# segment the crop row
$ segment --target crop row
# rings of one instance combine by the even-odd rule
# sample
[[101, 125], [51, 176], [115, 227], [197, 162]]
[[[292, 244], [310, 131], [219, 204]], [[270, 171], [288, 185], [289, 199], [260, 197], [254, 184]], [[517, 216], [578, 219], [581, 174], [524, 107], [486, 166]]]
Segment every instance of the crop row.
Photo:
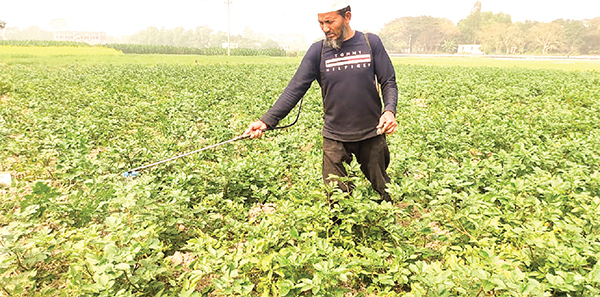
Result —
[[[104, 46], [116, 49], [126, 54], [174, 54], [179, 55], [183, 54], [190, 55], [208, 55], [212, 56], [221, 55], [227, 55], [227, 48], [204, 48], [184, 47], [164, 45], [151, 45], [129, 44], [106, 44]], [[275, 56], [277, 57], [286, 56], [286, 51], [280, 48], [258, 49], [236, 48], [232, 48], [229, 53], [234, 56]]]
[[[317, 86], [309, 90], [299, 123], [288, 130], [267, 133], [263, 139], [238, 142], [141, 172], [138, 179], [126, 179], [121, 175], [125, 170], [236, 137], [274, 102], [298, 65], [145, 65], [62, 67], [0, 66], [0, 171], [12, 173], [14, 185], [0, 189], [0, 289], [13, 295], [174, 296], [356, 296], [363, 294], [418, 296], [530, 296], [558, 295], [597, 296], [600, 292], [600, 107], [600, 74], [596, 72], [572, 72], [476, 67], [396, 66], [400, 97], [398, 111], [399, 131], [388, 138], [392, 155], [390, 192], [394, 203], [379, 203], [354, 162], [348, 167], [357, 189], [350, 196], [324, 186], [320, 178], [322, 106]], [[330, 207], [326, 199], [328, 191], [338, 206]], [[341, 218], [341, 225], [332, 224], [333, 216]]]
[[[110, 48], [126, 54], [160, 54], [183, 55], [207, 55], [212, 56], [227, 55], [227, 48], [205, 48], [185, 47], [165, 45], [122, 44], [114, 44], [103, 44], [101, 47]], [[96, 47], [85, 43], [56, 41], [17, 41], [8, 40], [4, 41], [0, 41], [0, 46], [30, 47], [34, 50], [39, 50], [38, 47], [67, 48]], [[234, 56], [264, 56], [281, 57], [295, 55], [295, 53], [289, 53], [280, 48], [255, 49], [241, 48], [232, 48], [229, 53]]]
[[48, 46], [57, 47], [92, 47], [93, 45], [87, 43], [81, 42], [58, 41], [48, 40], [0, 40], [0, 46], [18, 46], [41, 47], [50, 47]]

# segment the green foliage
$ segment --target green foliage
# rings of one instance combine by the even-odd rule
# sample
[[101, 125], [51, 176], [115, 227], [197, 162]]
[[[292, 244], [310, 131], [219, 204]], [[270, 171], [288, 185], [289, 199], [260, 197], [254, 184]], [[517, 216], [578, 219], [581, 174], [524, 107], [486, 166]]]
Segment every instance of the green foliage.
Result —
[[354, 163], [349, 166], [350, 177], [340, 179], [357, 185], [351, 195], [323, 186], [320, 176], [322, 107], [318, 88], [309, 89], [300, 122], [286, 131], [268, 132], [263, 139], [238, 142], [141, 172], [138, 179], [126, 179], [120, 174], [129, 169], [232, 138], [271, 106], [297, 68], [297, 60], [279, 64], [101, 64], [58, 67], [13, 65], [0, 65], [0, 83], [6, 90], [0, 98], [0, 164], [14, 178], [14, 187], [0, 189], [0, 291], [15, 296], [369, 296], [597, 296], [600, 290], [600, 103], [600, 75], [596, 72], [572, 72], [510, 68], [417, 66], [396, 65], [400, 97], [398, 112], [399, 131], [388, 138], [392, 155], [390, 192], [394, 203], [380, 202]]
[[[179, 55], [183, 54], [190, 55], [227, 55], [227, 48], [205, 48], [183, 47], [164, 45], [151, 45], [129, 44], [108, 44], [104, 46], [121, 51], [126, 54], [175, 54]], [[287, 55], [285, 50], [279, 48], [257, 49], [235, 48], [231, 50], [231, 55], [238, 56], [285, 56]]]
[[445, 40], [442, 45], [442, 48], [445, 53], [451, 54], [456, 53], [458, 46], [455, 40]]

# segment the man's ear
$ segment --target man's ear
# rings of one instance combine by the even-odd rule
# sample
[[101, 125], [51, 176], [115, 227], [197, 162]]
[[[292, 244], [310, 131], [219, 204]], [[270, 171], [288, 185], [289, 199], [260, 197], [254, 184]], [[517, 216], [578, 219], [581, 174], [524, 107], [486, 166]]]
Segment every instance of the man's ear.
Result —
[[345, 14], [345, 19], [346, 21], [350, 21], [352, 16], [352, 15], [351, 11], [347, 11]]

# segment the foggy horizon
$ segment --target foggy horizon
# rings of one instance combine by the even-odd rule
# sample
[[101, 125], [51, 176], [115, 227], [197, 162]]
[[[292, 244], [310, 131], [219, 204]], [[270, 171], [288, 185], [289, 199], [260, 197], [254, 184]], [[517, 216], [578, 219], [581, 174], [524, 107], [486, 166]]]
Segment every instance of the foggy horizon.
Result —
[[[175, 0], [166, 4], [150, 5], [146, 2], [136, 1], [119, 1], [109, 0], [98, 3], [63, 0], [54, 2], [40, 1], [14, 1], [4, 4], [0, 13], [0, 20], [6, 21], [6, 28], [15, 27], [20, 29], [35, 26], [48, 31], [52, 31], [48, 23], [55, 19], [64, 19], [68, 26], [64, 30], [105, 32], [110, 37], [125, 37], [151, 27], [169, 30], [179, 27], [190, 31], [197, 27], [208, 26], [213, 30], [227, 32], [227, 5], [225, 0], [205, 0], [197, 1]], [[316, 20], [315, 4], [318, 0], [305, 0], [301, 4], [270, 0], [240, 1], [231, 1], [230, 9], [231, 17], [231, 35], [240, 35], [247, 28], [256, 33], [274, 37], [285, 35], [303, 35], [308, 41], [320, 38], [322, 34]], [[400, 3], [390, 0], [373, 0], [371, 1], [351, 1], [353, 16], [351, 23], [352, 28], [360, 31], [379, 32], [385, 24], [402, 17], [429, 16], [449, 19], [455, 24], [468, 16], [477, 0], [461, 0], [451, 1], [433, 0], [416, 3]], [[513, 22], [533, 21], [550, 22], [559, 19], [567, 19], [582, 20], [600, 17], [600, 1], [592, 3], [581, 0], [571, 0], [568, 5], [537, 0], [532, 1], [506, 0], [482, 0], [482, 11], [509, 14]], [[37, 8], [32, 12], [31, 7]]]

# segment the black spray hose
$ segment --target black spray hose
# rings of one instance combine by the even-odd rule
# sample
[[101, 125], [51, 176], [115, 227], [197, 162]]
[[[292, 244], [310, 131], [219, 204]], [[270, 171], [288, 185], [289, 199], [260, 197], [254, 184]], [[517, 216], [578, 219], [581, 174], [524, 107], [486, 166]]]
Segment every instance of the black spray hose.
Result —
[[285, 126], [279, 127], [269, 128], [268, 127], [266, 131], [272, 130], [276, 130], [288, 128], [296, 124], [299, 119], [302, 107], [303, 99], [302, 97], [299, 103], [298, 111], [297, 115], [295, 119], [292, 123]]

